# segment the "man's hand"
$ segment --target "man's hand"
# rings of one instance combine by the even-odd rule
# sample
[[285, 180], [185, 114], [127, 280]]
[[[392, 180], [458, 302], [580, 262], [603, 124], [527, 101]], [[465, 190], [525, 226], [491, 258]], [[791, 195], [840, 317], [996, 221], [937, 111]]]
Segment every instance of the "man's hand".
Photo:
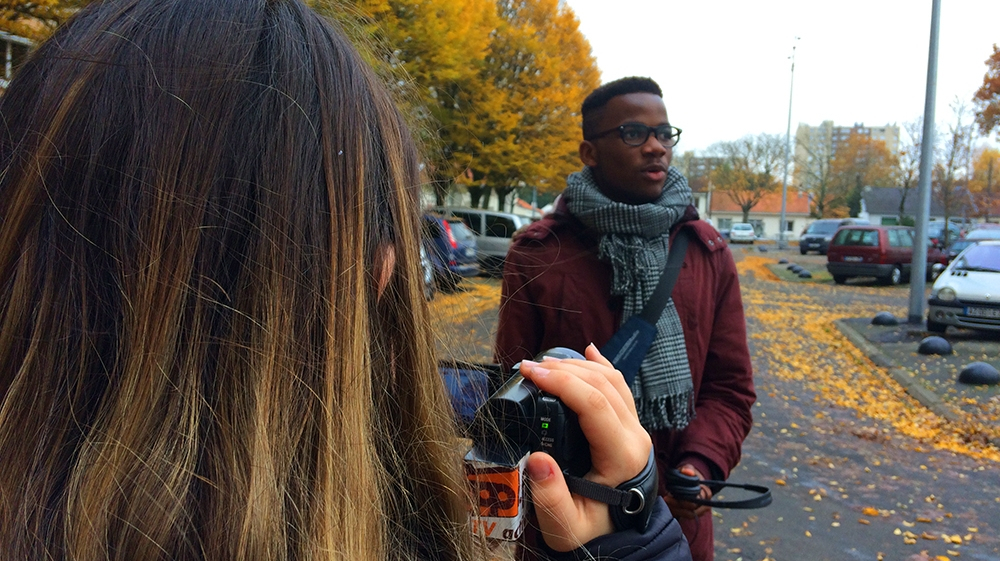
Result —
[[[592, 469], [584, 478], [612, 488], [635, 477], [646, 467], [652, 446], [650, 437], [639, 422], [631, 392], [620, 373], [602, 356], [593, 344], [584, 351], [587, 360], [569, 359], [547, 359], [538, 364], [531, 361], [522, 361], [522, 373], [542, 390], [560, 398], [564, 404], [577, 413], [580, 425], [590, 445]], [[527, 469], [531, 485], [532, 500], [543, 538], [548, 546], [557, 551], [570, 551], [595, 538], [615, 531], [607, 504], [570, 493], [557, 463], [548, 453], [536, 452], [529, 457]]]
[[[686, 501], [678, 500], [671, 496], [665, 496], [664, 499], [674, 517], [678, 519], [693, 519], [704, 514], [710, 510], [710, 506], [700, 505]], [[696, 477], [700, 480], [706, 479], [699, 471], [690, 464], [683, 464], [678, 469], [682, 474]], [[701, 485], [701, 490], [699, 496], [700, 499], [705, 500], [711, 499], [713, 495], [712, 491], [705, 485]]]

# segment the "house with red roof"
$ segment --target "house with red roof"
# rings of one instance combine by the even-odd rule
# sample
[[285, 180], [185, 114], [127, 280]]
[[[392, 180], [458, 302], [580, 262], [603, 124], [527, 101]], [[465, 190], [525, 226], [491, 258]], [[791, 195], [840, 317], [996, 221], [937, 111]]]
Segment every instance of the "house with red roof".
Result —
[[[758, 238], [777, 240], [780, 229], [782, 195], [780, 190], [766, 195], [749, 211], [749, 222], [753, 225]], [[707, 218], [720, 230], [729, 230], [734, 223], [743, 222], [743, 213], [741, 208], [729, 194], [723, 191], [715, 190], [709, 193], [699, 212], [703, 218]], [[794, 189], [789, 189], [786, 194], [785, 208], [786, 226], [786, 240], [797, 240], [799, 234], [814, 220], [809, 216], [810, 208], [810, 198], [808, 194]]]

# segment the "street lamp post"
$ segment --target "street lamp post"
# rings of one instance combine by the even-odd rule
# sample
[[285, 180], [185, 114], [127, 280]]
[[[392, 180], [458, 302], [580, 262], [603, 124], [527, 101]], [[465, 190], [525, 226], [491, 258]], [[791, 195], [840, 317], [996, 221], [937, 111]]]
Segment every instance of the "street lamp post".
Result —
[[918, 186], [919, 193], [918, 208], [916, 219], [916, 237], [914, 241], [907, 323], [923, 324], [926, 298], [927, 241], [929, 214], [931, 198], [931, 180], [933, 153], [938, 51], [940, 12], [940, 0], [933, 0], [929, 46], [927, 79], [926, 86]]
[[[797, 45], [793, 44], [791, 59], [791, 73], [788, 116], [786, 132], [786, 138], [783, 181], [782, 184], [782, 194], [779, 227], [779, 236], [778, 245], [779, 249], [787, 249], [787, 244], [785, 239], [787, 227], [786, 211], [787, 201], [787, 182], [790, 154], [791, 150], [790, 143], [790, 134], [792, 110], [792, 100], [794, 81], [795, 49]], [[799, 36], [794, 38], [798, 40]]]

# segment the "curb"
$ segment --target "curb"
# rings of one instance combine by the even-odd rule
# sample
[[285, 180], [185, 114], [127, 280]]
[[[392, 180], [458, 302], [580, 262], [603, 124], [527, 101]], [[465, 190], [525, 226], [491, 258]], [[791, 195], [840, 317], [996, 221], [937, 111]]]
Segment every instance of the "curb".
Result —
[[920, 403], [935, 414], [951, 422], [960, 422], [962, 418], [945, 405], [939, 396], [922, 385], [907, 371], [873, 345], [861, 334], [842, 320], [834, 320], [834, 324], [848, 340], [878, 366], [885, 368], [891, 377], [903, 387], [905, 391]]

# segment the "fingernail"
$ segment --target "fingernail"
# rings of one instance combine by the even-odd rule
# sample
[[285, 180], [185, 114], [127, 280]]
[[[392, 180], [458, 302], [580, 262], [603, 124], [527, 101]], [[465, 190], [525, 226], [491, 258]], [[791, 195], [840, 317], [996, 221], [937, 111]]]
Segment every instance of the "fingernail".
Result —
[[537, 362], [530, 360], [521, 360], [519, 369], [523, 371], [530, 370], [538, 366]]
[[533, 379], [537, 379], [546, 377], [550, 372], [550, 370], [540, 366], [536, 366], [531, 369], [531, 376]]
[[542, 357], [543, 361], [552, 361], [559, 362], [563, 360], [563, 358], [547, 356], [547, 355]]
[[527, 466], [527, 470], [530, 480], [537, 482], [541, 482], [547, 479], [553, 475], [550, 465], [546, 462], [529, 462]]

